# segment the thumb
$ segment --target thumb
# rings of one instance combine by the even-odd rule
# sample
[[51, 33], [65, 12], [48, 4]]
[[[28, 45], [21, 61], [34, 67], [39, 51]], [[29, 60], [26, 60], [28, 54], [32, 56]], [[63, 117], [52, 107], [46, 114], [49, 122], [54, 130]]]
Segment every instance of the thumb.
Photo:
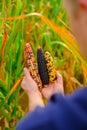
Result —
[[30, 75], [30, 74], [28, 69], [26, 68], [24, 68], [23, 72], [24, 70], [24, 74], [26, 78], [31, 76]]
[[62, 83], [63, 81], [62, 75], [57, 71], [56, 75], [57, 77], [57, 81], [58, 83]]

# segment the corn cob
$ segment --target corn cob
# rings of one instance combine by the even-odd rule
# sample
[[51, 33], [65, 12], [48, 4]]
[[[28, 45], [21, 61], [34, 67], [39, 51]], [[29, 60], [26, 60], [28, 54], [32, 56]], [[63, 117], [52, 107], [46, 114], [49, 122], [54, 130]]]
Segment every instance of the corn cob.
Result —
[[36, 62], [34, 56], [33, 51], [30, 45], [30, 44], [27, 43], [25, 46], [25, 54], [26, 62], [26, 66], [29, 70], [30, 73], [32, 77], [35, 81], [40, 89], [41, 91], [42, 85], [42, 84], [38, 71]]
[[37, 56], [38, 68], [39, 72], [42, 82], [43, 85], [45, 85], [49, 83], [49, 80], [47, 68], [45, 61], [44, 54], [41, 48], [38, 48], [37, 51]]
[[53, 59], [50, 53], [46, 51], [44, 54], [45, 59], [48, 72], [49, 80], [49, 82], [51, 82], [55, 81], [56, 77], [56, 71], [55, 66], [53, 60]]

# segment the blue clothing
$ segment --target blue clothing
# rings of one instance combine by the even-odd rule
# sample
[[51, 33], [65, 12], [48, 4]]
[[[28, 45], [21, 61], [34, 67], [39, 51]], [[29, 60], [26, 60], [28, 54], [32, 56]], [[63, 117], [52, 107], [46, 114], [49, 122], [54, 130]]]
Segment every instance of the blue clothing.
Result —
[[31, 112], [24, 118], [19, 122], [16, 128], [16, 130], [87, 130], [87, 89], [86, 87], [84, 88], [79, 90], [72, 94], [68, 96], [63, 96], [60, 94], [54, 94], [51, 98], [47, 105], [44, 108], [38, 107], [32, 112]]

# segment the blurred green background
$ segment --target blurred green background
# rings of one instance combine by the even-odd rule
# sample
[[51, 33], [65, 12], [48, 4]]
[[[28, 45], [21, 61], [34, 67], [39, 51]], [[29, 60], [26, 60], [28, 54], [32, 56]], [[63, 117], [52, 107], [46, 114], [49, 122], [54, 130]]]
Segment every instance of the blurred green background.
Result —
[[33, 49], [36, 58], [36, 49], [40, 46], [42, 47], [44, 51], [47, 50], [52, 54], [56, 68], [62, 75], [64, 80], [64, 86], [65, 94], [69, 94], [71, 93], [83, 85], [87, 85], [87, 64], [79, 52], [79, 48], [72, 33], [67, 16], [66, 12], [64, 8], [61, 0], [7, 0], [0, 0], [0, 129], [3, 130], [14, 130], [16, 123], [24, 116], [28, 109], [28, 104], [27, 106], [28, 101], [27, 97], [24, 92], [25, 91], [22, 91], [20, 86], [21, 80], [22, 74], [23, 76], [24, 58], [24, 47], [26, 43], [30, 43]]

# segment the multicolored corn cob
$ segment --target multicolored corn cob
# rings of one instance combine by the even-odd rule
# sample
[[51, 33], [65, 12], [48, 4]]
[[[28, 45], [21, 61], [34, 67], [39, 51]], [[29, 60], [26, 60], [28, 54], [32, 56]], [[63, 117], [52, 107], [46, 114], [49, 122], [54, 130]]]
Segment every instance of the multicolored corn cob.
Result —
[[47, 68], [44, 56], [44, 54], [41, 48], [38, 48], [37, 51], [37, 56], [38, 68], [39, 72], [42, 82], [43, 85], [45, 85], [49, 83], [49, 80]]
[[55, 81], [56, 77], [56, 71], [55, 66], [53, 60], [53, 59], [50, 53], [46, 51], [44, 54], [44, 56], [46, 63], [47, 68], [49, 77], [49, 82], [51, 82]]
[[29, 70], [30, 73], [32, 77], [36, 82], [39, 88], [41, 89], [42, 88], [42, 84], [39, 74], [37, 67], [37, 66], [34, 55], [33, 51], [29, 43], [28, 42], [25, 46], [25, 56], [26, 62], [26, 66]]

